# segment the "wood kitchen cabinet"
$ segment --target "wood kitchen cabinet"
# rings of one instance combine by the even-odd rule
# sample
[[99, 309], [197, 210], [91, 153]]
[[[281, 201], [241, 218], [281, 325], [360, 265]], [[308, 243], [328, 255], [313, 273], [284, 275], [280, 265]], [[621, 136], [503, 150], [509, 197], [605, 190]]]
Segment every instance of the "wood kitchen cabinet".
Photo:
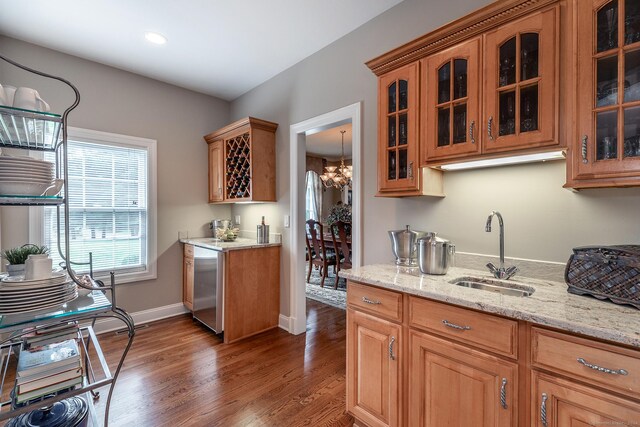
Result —
[[251, 117], [247, 117], [203, 137], [209, 146], [209, 203], [223, 202], [227, 203], [252, 201], [267, 202], [276, 202], [275, 185], [275, 172], [276, 168], [275, 153], [275, 134], [278, 124]]
[[424, 90], [422, 98], [421, 113], [425, 121], [422, 127], [422, 138], [425, 148], [422, 155], [421, 164], [426, 165], [429, 160], [438, 160], [478, 154], [481, 150], [480, 137], [480, 78], [481, 64], [480, 51], [481, 39], [477, 37], [422, 60], [422, 79]]
[[567, 186], [573, 188], [606, 187], [640, 185], [640, 3], [636, 0], [586, 0], [577, 2], [576, 8], [577, 80], [576, 117], [576, 128], [570, 148], [570, 163], [568, 167]]
[[185, 244], [183, 252], [183, 303], [186, 308], [193, 311], [194, 278], [194, 250], [193, 245]]

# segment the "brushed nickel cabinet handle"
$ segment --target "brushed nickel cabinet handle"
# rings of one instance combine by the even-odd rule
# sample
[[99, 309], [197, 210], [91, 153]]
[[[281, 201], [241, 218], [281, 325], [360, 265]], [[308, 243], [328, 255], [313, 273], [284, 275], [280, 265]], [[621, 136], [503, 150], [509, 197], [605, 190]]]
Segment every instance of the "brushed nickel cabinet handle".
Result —
[[507, 379], [503, 377], [500, 390], [500, 402], [503, 409], [507, 409], [506, 392]]
[[583, 358], [577, 358], [577, 362], [588, 368], [604, 373], [615, 375], [621, 375], [626, 376], [629, 372], [624, 369], [611, 369], [603, 367], [589, 363]]
[[475, 121], [471, 121], [469, 129], [469, 137], [472, 144], [476, 144], [475, 143], [474, 133]]
[[368, 297], [363, 296], [362, 299], [362, 301], [368, 304], [377, 305], [383, 304], [381, 302], [377, 300], [373, 301], [373, 300], [366, 298]]
[[414, 177], [413, 170], [413, 166], [414, 162], [410, 162], [409, 164], [408, 173], [408, 177], [411, 179], [415, 178]]
[[548, 426], [547, 417], [547, 410], [546, 406], [547, 400], [548, 397], [546, 393], [542, 393], [542, 400], [540, 410], [540, 419], [543, 426], [543, 427], [547, 427]]
[[493, 118], [491, 115], [488, 120], [487, 127], [487, 129], [489, 140], [493, 140], [492, 131]]
[[395, 360], [395, 356], [393, 352], [393, 346], [395, 342], [396, 338], [392, 336], [389, 345], [389, 356], [391, 360]]
[[452, 323], [445, 319], [441, 321], [447, 327], [463, 331], [469, 330], [473, 329], [469, 326], [462, 326]]
[[582, 161], [585, 165], [586, 164], [588, 163], [587, 152], [588, 136], [587, 135], [583, 135], [581, 145], [581, 149]]

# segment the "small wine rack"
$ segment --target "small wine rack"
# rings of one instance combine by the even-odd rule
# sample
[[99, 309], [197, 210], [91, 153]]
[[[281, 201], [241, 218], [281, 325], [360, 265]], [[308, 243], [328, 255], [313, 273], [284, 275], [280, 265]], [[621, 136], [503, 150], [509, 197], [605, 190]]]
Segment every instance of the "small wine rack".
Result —
[[251, 197], [251, 152], [250, 135], [248, 132], [227, 140], [225, 149], [226, 157], [226, 193], [227, 199], [246, 199]]

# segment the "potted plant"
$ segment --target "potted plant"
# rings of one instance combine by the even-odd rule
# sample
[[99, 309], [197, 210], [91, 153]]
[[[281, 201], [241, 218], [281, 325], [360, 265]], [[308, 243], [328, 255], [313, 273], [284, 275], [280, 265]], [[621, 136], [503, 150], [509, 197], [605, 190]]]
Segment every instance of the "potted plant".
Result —
[[24, 275], [25, 263], [30, 254], [49, 254], [49, 248], [45, 246], [40, 246], [32, 244], [26, 244], [19, 247], [6, 250], [2, 252], [2, 258], [6, 259], [8, 263], [6, 266], [6, 270], [9, 276]]

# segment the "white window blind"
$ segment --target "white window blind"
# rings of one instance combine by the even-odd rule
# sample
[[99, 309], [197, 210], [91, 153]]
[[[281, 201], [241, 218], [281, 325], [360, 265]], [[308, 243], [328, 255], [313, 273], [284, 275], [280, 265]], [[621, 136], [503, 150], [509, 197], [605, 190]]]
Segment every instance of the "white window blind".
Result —
[[[91, 252], [94, 273], [113, 271], [121, 273], [134, 273], [148, 270], [150, 229], [149, 224], [149, 150], [144, 147], [136, 147], [88, 142], [70, 139], [68, 143], [69, 217], [70, 259], [72, 263], [88, 263]], [[44, 218], [43, 243], [51, 248], [51, 254], [55, 264], [62, 261], [57, 249], [59, 236], [61, 240], [60, 244], [64, 252], [64, 215], [61, 207], [61, 228], [58, 234], [56, 207], [44, 207]], [[77, 272], [89, 271], [89, 265], [72, 265]], [[53, 160], [53, 153], [47, 153], [48, 160]]]

